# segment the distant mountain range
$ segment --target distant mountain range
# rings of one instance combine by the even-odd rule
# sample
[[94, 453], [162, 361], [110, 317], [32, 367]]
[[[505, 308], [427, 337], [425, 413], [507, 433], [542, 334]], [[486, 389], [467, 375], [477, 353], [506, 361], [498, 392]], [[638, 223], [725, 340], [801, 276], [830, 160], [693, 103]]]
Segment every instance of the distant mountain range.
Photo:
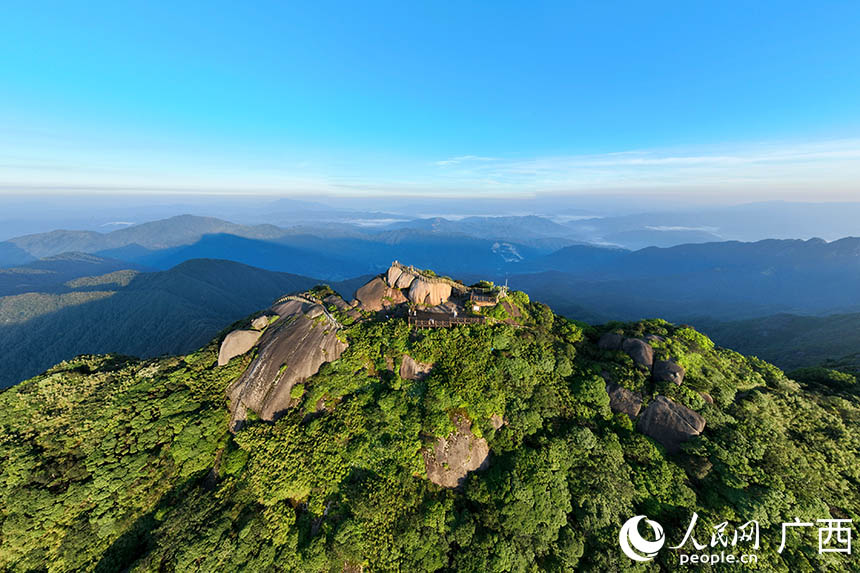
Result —
[[[562, 236], [575, 222], [560, 224], [541, 217], [469, 217], [455, 221], [439, 218], [396, 222], [369, 229], [349, 225], [305, 226], [286, 229], [271, 225], [240, 225], [213, 218], [186, 215], [101, 233], [89, 231], [55, 231], [0, 241], [0, 337], [6, 362], [0, 384], [10, 383], [47, 365], [80, 352], [108, 351], [144, 355], [186, 351], [197, 346], [228, 323], [284, 293], [320, 283], [341, 284], [350, 298], [353, 278], [378, 273], [396, 259], [470, 281], [485, 277], [524, 291], [570, 317], [594, 323], [659, 316], [704, 327], [720, 343], [789, 367], [850, 354], [853, 318], [860, 310], [860, 239], [729, 241], [647, 248], [635, 250], [577, 243], [572, 235]], [[799, 349], [800, 332], [821, 332], [807, 342]], [[836, 314], [842, 318], [811, 318]]]
[[[56, 362], [84, 353], [117, 353], [144, 357], [185, 352], [209, 340], [224, 327], [286, 293], [304, 290], [322, 282], [315, 278], [261, 270], [231, 261], [215, 260], [195, 260], [185, 262], [167, 271], [147, 273], [120, 271], [98, 277], [78, 278], [55, 287], [0, 298], [0, 346], [3, 350], [3, 366], [0, 370], [0, 389], [41, 371]], [[352, 281], [328, 284], [348, 297], [367, 277], [359, 277]]]
[[719, 319], [736, 319], [780, 313], [821, 314], [860, 311], [860, 238], [848, 238], [828, 243], [822, 240], [768, 240], [751, 243], [730, 242], [643, 249], [633, 252], [620, 250], [595, 252], [588, 248], [570, 247], [525, 265], [541, 272], [513, 274], [509, 278], [511, 285], [551, 304], [561, 312], [576, 316], [576, 308], [586, 308], [591, 315], [583, 318], [608, 320], [663, 316], [671, 320], [684, 321], [703, 316]]
[[[248, 226], [186, 215], [103, 233], [84, 231], [59, 231], [16, 238], [0, 244], [0, 253], [12, 253], [10, 260], [58, 256], [63, 248], [105, 257], [104, 269], [96, 272], [65, 270], [55, 276], [41, 274], [45, 265], [57, 267], [58, 261], [45, 261], [7, 269], [0, 274], [0, 295], [39, 289], [41, 284], [73, 275], [84, 276], [118, 269], [165, 270], [192, 259], [209, 258], [232, 260], [263, 269], [335, 281], [382, 271], [393, 260], [405, 260], [419, 266], [462, 277], [489, 277], [527, 291], [565, 313], [594, 321], [662, 316], [677, 321], [702, 316], [726, 321], [780, 313], [824, 314], [860, 312], [860, 239], [765, 240], [751, 243], [732, 241], [645, 248], [636, 250], [576, 243], [561, 235], [567, 227], [539, 217], [470, 217], [457, 221], [438, 218], [392, 224], [384, 229], [358, 229], [350, 225], [283, 229], [270, 225]], [[88, 268], [83, 258], [80, 267]]]
[[0, 245], [5, 245], [5, 249], [17, 248], [34, 258], [43, 258], [67, 252], [94, 253], [133, 246], [150, 250], [155, 250], [188, 245], [200, 240], [204, 235], [216, 233], [228, 233], [236, 236], [260, 239], [271, 239], [283, 235], [283, 230], [271, 225], [244, 226], [213, 218], [181, 215], [172, 218], [150, 222], [119, 229], [106, 233], [100, 233], [92, 231], [79, 231], [59, 230], [13, 238]]

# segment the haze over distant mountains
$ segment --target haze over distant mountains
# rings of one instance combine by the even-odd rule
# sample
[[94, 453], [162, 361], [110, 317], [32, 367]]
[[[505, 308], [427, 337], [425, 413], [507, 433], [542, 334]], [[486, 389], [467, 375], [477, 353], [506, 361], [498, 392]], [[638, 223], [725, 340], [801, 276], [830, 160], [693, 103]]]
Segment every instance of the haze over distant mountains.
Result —
[[[543, 217], [521, 216], [414, 219], [365, 229], [352, 225], [309, 225], [283, 228], [272, 225], [240, 225], [214, 218], [184, 215], [103, 233], [88, 231], [55, 231], [14, 238], [0, 244], [0, 253], [14, 253], [1, 261], [6, 268], [20, 263], [21, 259], [56, 257], [69, 251], [86, 253], [114, 261], [110, 269], [166, 270], [184, 262], [202, 258], [231, 260], [263, 269], [335, 281], [382, 271], [394, 259], [469, 279], [485, 277], [523, 289], [569, 315], [590, 320], [636, 319], [646, 316], [663, 316], [676, 321], [702, 316], [721, 319], [739, 319], [778, 313], [822, 314], [860, 311], [860, 239], [848, 237], [828, 242], [822, 239], [770, 239], [753, 242], [723, 241], [636, 249], [585, 243], [576, 239], [581, 220], [562, 224]], [[38, 268], [16, 270], [12, 275], [33, 277]]]
[[[74, 229], [105, 232], [188, 213], [203, 217], [219, 218], [251, 227], [263, 223], [280, 227], [320, 227], [343, 233], [347, 227], [358, 229], [388, 229], [427, 226], [421, 220], [441, 218], [460, 224], [465, 219], [536, 216], [555, 224], [550, 228], [533, 225], [525, 233], [539, 236], [562, 237], [579, 242], [611, 244], [631, 249], [718, 240], [754, 241], [769, 238], [822, 238], [830, 240], [858, 234], [856, 221], [860, 219], [860, 203], [822, 203], [775, 201], [725, 206], [696, 204], [679, 195], [662, 197], [627, 195], [576, 196], [539, 195], [532, 197], [497, 198], [325, 196], [302, 199], [258, 196], [180, 195], [87, 194], [83, 192], [73, 195], [56, 195], [38, 200], [29, 195], [4, 195], [0, 217], [0, 241], [24, 235], [63, 229]], [[464, 224], [456, 231], [469, 233], [470, 224]], [[517, 242], [525, 237], [518, 235], [506, 238]]]
[[[7, 362], [0, 385], [12, 383], [50, 364], [82, 352], [116, 352], [145, 355], [186, 351], [199, 345], [232, 321], [286, 293], [327, 281], [349, 299], [359, 278], [385, 270], [394, 259], [469, 281], [488, 278], [524, 291], [567, 316], [594, 323], [655, 317], [698, 325], [720, 343], [790, 367], [848, 356], [852, 344], [860, 345], [860, 240], [846, 235], [860, 235], [858, 204], [771, 204], [594, 218], [561, 207], [557, 216], [516, 215], [409, 218], [398, 214], [342, 208], [328, 211], [324, 205], [282, 200], [260, 224], [241, 224], [213, 217], [182, 215], [101, 232], [91, 230], [56, 230], [10, 238], [0, 243], [0, 338]], [[708, 239], [757, 236], [758, 231], [802, 237], [821, 228], [824, 220], [842, 239], [770, 239], [747, 242]], [[282, 226], [270, 223], [289, 219], [291, 208], [301, 224]], [[792, 334], [800, 328], [817, 333], [803, 338]], [[237, 208], [237, 216], [250, 219], [252, 213]], [[414, 211], [427, 210], [428, 204], [417, 204]], [[753, 331], [766, 333], [756, 338], [746, 334]]]

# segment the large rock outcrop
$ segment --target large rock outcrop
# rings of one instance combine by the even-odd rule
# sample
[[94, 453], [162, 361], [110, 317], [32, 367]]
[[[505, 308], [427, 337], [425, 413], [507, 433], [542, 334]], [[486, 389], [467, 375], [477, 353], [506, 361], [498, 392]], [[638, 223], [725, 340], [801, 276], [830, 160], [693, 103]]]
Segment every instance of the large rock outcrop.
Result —
[[607, 382], [606, 389], [610, 399], [610, 407], [613, 412], [627, 414], [631, 419], [635, 419], [639, 415], [643, 399], [640, 393], [631, 391], [616, 383]]
[[640, 339], [634, 338], [626, 338], [622, 344], [621, 349], [631, 357], [636, 365], [644, 369], [651, 370], [654, 358], [654, 351], [651, 345]]
[[425, 377], [430, 371], [434, 365], [417, 362], [410, 356], [404, 353], [399, 372], [401, 378], [408, 380], [419, 380]]
[[408, 271], [403, 271], [394, 283], [392, 283], [392, 286], [399, 289], [404, 289], [409, 288], [417, 277], [416, 275]]
[[399, 289], [389, 287], [385, 280], [381, 277], [376, 277], [361, 287], [357, 290], [355, 296], [364, 310], [377, 311], [407, 301]]
[[293, 386], [318, 372], [321, 364], [338, 359], [348, 345], [337, 337], [338, 326], [325, 315], [320, 305], [294, 300], [289, 300], [271, 309], [281, 317], [264, 332], [257, 343], [259, 352], [247, 369], [228, 389], [232, 415], [231, 428], [245, 419], [247, 408], [252, 410], [265, 420], [274, 420], [292, 403], [291, 393]]
[[704, 430], [705, 420], [701, 415], [686, 407], [676, 403], [664, 396], [660, 395], [646, 407], [639, 418], [637, 425], [638, 430], [663, 445], [668, 453], [677, 453], [680, 449], [682, 443], [691, 438], [700, 434]]
[[448, 488], [456, 488], [462, 486], [469, 472], [485, 468], [489, 463], [489, 446], [485, 439], [476, 437], [471, 430], [471, 421], [464, 414], [456, 414], [453, 418], [456, 430], [446, 438], [438, 438], [431, 448], [422, 449], [428, 479], [435, 484]]
[[598, 342], [599, 349], [604, 350], [620, 350], [625, 338], [620, 334], [609, 332], [602, 335]]
[[218, 359], [218, 366], [226, 365], [233, 358], [246, 353], [253, 347], [262, 334], [261, 330], [247, 330], [241, 329], [230, 332], [224, 339], [220, 347]]
[[662, 360], [654, 363], [652, 374], [652, 379], [657, 382], [663, 381], [675, 383], [680, 386], [683, 382], [685, 374], [685, 369], [679, 364], [672, 360]]
[[429, 306], [435, 306], [444, 303], [450, 298], [452, 289], [451, 285], [445, 282], [423, 277], [417, 277], [411, 283], [408, 294], [408, 299], [417, 304], [421, 304]]

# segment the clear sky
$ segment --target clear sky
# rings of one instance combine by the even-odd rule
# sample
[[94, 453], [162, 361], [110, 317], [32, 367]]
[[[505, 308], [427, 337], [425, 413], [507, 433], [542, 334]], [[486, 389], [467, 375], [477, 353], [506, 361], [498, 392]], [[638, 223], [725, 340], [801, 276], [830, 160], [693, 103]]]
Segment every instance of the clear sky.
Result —
[[860, 2], [686, 2], [281, 2], [6, 2], [0, 17], [0, 187], [7, 192], [31, 189], [103, 189], [233, 191], [284, 193], [472, 193], [597, 192], [643, 193], [660, 190], [749, 198], [860, 198]]

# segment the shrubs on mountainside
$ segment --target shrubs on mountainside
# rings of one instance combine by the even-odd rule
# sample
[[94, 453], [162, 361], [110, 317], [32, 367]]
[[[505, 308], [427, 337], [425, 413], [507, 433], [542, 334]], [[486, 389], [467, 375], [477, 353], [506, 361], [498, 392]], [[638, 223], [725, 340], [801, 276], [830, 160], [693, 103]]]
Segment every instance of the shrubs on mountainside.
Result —
[[[766, 363], [718, 348], [698, 332], [659, 321], [609, 325], [624, 336], [648, 338], [657, 360], [673, 359], [687, 371], [682, 385], [655, 381], [622, 350], [600, 350], [595, 343], [602, 331], [566, 320], [512, 292], [520, 324], [491, 323], [413, 331], [403, 319], [358, 321], [340, 332], [350, 345], [338, 361], [326, 364], [292, 396], [298, 403], [274, 424], [250, 419], [236, 435], [228, 434], [224, 390], [246, 365], [248, 357], [215, 369], [215, 344], [189, 356], [138, 362], [115, 357], [82, 357], [0, 394], [0, 517], [3, 534], [0, 569], [66, 571], [345, 571], [363, 566], [365, 571], [611, 571], [642, 570], [617, 550], [618, 527], [632, 515], [646, 514], [672, 531], [683, 530], [695, 510], [702, 531], [723, 521], [761, 520], [763, 539], [759, 571], [838, 569], [844, 556], [819, 554], [792, 547], [779, 556], [772, 545], [782, 521], [836, 517], [860, 519], [859, 400], [852, 394], [833, 395], [828, 384], [800, 386]], [[661, 394], [702, 414], [708, 422], [704, 432], [674, 456], [635, 429], [628, 415], [611, 412], [605, 377], [630, 390]], [[468, 416], [474, 434], [487, 440], [491, 451], [490, 468], [470, 473], [461, 489], [444, 489], [427, 481], [421, 450], [454, 430], [452, 414]], [[405, 355], [434, 366], [426, 376], [400, 378], [400, 365]], [[653, 566], [672, 569], [672, 554], [660, 554]]]
[[846, 391], [856, 392], [858, 389], [858, 376], [845, 372], [833, 369], [821, 367], [808, 367], [795, 370], [790, 373], [791, 378], [806, 385], [820, 390], [837, 392]]

